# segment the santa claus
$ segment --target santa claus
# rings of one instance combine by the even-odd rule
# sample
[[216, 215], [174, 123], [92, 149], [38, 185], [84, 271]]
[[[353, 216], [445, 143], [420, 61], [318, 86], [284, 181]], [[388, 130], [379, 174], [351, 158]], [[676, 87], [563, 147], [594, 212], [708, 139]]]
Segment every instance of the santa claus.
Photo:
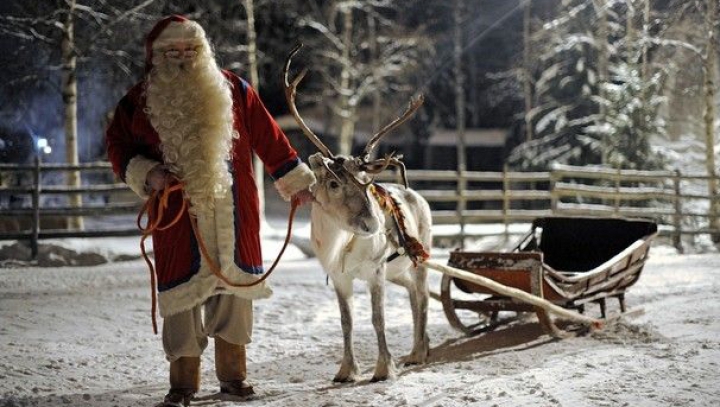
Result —
[[[200, 386], [200, 357], [211, 336], [215, 342], [215, 365], [221, 392], [241, 397], [255, 394], [247, 380], [244, 346], [252, 340], [252, 300], [270, 297], [271, 291], [266, 282], [250, 287], [237, 287], [227, 284], [212, 271], [212, 264], [233, 284], [253, 282], [264, 272], [260, 247], [258, 195], [253, 176], [252, 154], [256, 153], [274, 179], [276, 188], [284, 199], [299, 198], [306, 201], [315, 176], [302, 162], [253, 89], [239, 77], [218, 67], [206, 35], [200, 25], [181, 16], [170, 16], [158, 22], [148, 35], [146, 43], [146, 75], [143, 81], [134, 86], [119, 103], [106, 135], [108, 154], [114, 170], [138, 195], [147, 198], [151, 190], [160, 191], [175, 183], [182, 184], [182, 191], [171, 195], [160, 226], [167, 226], [179, 214], [181, 219], [166, 229], [158, 228], [152, 234], [158, 281], [157, 286], [160, 314], [163, 318], [162, 336], [164, 349], [170, 365], [170, 390], [161, 406], [187, 406]], [[202, 256], [199, 244], [203, 245], [211, 259]], [[198, 233], [193, 233], [192, 220], [196, 221]], [[189, 202], [188, 210], [183, 210], [183, 202]]]

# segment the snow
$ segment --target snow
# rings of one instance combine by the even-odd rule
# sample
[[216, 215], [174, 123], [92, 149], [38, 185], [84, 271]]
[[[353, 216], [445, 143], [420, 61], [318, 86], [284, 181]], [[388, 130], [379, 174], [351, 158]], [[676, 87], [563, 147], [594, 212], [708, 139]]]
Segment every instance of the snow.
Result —
[[[196, 405], [211, 406], [531, 406], [720, 406], [720, 322], [720, 256], [716, 254], [678, 255], [673, 249], [658, 243], [651, 250], [651, 257], [638, 283], [631, 288], [626, 298], [630, 307], [644, 312], [583, 337], [555, 340], [542, 332], [533, 316], [495, 331], [468, 338], [449, 327], [440, 303], [431, 299], [429, 322], [432, 358], [426, 365], [401, 368], [397, 379], [382, 383], [369, 383], [378, 350], [370, 320], [369, 297], [362, 283], [355, 286], [355, 345], [362, 371], [362, 382], [340, 385], [332, 383], [342, 355], [342, 340], [335, 296], [315, 258], [306, 258], [298, 248], [289, 249], [275, 274], [270, 277], [275, 293], [271, 299], [255, 302], [254, 341], [248, 348], [250, 378], [260, 398], [242, 403], [215, 399], [216, 387], [212, 365], [212, 342], [203, 357], [202, 391]], [[150, 293], [148, 272], [141, 258], [89, 266], [0, 268], [0, 407], [33, 406], [90, 406], [105, 407], [150, 406], [160, 400], [167, 389], [167, 367], [159, 336], [153, 335], [150, 320]], [[386, 318], [389, 346], [396, 359], [410, 352], [412, 325], [407, 296], [401, 288], [392, 285], [387, 289]], [[99, 253], [108, 258], [138, 254], [138, 238], [87, 239], [46, 242], [83, 252]], [[266, 260], [271, 261], [281, 242], [274, 238], [263, 241]], [[447, 259], [447, 249], [434, 250], [433, 259], [444, 264]], [[439, 275], [431, 271], [431, 290], [439, 291]]]

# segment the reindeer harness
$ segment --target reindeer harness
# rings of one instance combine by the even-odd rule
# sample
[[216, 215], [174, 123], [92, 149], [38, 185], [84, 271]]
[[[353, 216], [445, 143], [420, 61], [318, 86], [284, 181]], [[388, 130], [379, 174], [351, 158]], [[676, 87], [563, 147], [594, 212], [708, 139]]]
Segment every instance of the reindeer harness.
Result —
[[388, 214], [393, 221], [398, 240], [398, 247], [397, 251], [390, 255], [386, 261], [390, 262], [402, 255], [407, 255], [411, 260], [416, 268], [419, 262], [421, 263], [428, 259], [430, 255], [425, 249], [421, 242], [414, 237], [408, 234], [405, 222], [405, 217], [401, 207], [398, 203], [392, 196], [389, 191], [376, 182], [369, 186], [371, 194], [379, 204], [382, 210]]

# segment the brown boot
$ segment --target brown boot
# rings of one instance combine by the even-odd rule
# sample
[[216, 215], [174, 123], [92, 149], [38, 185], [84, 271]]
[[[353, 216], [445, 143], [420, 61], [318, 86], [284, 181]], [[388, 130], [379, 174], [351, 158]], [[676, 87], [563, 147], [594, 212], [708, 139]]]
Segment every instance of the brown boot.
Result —
[[222, 393], [242, 398], [244, 399], [249, 398], [255, 394], [252, 386], [247, 383], [246, 355], [245, 346], [241, 345], [232, 344], [219, 337], [215, 337], [215, 364], [217, 377], [220, 383], [220, 389]]
[[170, 363], [170, 383], [171, 387], [163, 402], [158, 406], [163, 407], [185, 407], [189, 406], [194, 394], [199, 391], [200, 383], [200, 357], [182, 357], [177, 360]]

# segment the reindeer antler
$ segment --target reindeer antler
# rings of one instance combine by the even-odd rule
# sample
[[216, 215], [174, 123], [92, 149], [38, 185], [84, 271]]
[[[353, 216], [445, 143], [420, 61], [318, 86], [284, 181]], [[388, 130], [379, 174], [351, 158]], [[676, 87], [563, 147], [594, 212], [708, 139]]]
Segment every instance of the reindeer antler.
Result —
[[418, 97], [412, 98], [409, 103], [408, 107], [402, 115], [386, 126], [373, 136], [367, 144], [363, 152], [360, 157], [365, 161], [367, 161], [380, 139], [409, 119], [417, 111], [424, 101], [424, 97], [421, 93]]
[[409, 186], [406, 174], [406, 168], [404, 162], [402, 161], [403, 155], [395, 155], [392, 153], [387, 155], [382, 159], [375, 160], [371, 162], [366, 162], [362, 165], [362, 169], [369, 174], [378, 174], [386, 170], [389, 166], [393, 166], [399, 168], [404, 185], [407, 189]]
[[[425, 102], [422, 94], [415, 98], [412, 98], [407, 109], [404, 113], [371, 137], [362, 154], [357, 158], [352, 159], [357, 163], [357, 169], [373, 175], [382, 172], [390, 166], [399, 167], [406, 188], [408, 186], [405, 166], [402, 160], [402, 156], [395, 156], [394, 153], [387, 156], [383, 159], [368, 161], [373, 150], [381, 139], [390, 132], [408, 120], [419, 108]], [[348, 178], [360, 188], [365, 188], [373, 182], [373, 176], [367, 183], [356, 178], [357, 174], [344, 168], [342, 161], [337, 161], [343, 157], [335, 157], [329, 149], [307, 125], [298, 112], [295, 101], [297, 87], [307, 73], [306, 68], [290, 82], [289, 77], [289, 70], [292, 58], [303, 45], [298, 43], [291, 51], [287, 58], [283, 69], [285, 94], [289, 109], [303, 132], [318, 149], [323, 156], [331, 161], [334, 167], [337, 163], [349, 177]], [[324, 159], [321, 164], [333, 177], [342, 182], [338, 175]]]
[[304, 69], [291, 83], [288, 78], [289, 70], [292, 57], [297, 53], [302, 46], [302, 42], [294, 47], [288, 56], [284, 66], [284, 82], [285, 94], [288, 106], [295, 119], [302, 131], [319, 150], [324, 156], [332, 159], [334, 156], [329, 149], [307, 125], [302, 118], [299, 113], [296, 106], [295, 101], [297, 86], [307, 73], [307, 69]]

